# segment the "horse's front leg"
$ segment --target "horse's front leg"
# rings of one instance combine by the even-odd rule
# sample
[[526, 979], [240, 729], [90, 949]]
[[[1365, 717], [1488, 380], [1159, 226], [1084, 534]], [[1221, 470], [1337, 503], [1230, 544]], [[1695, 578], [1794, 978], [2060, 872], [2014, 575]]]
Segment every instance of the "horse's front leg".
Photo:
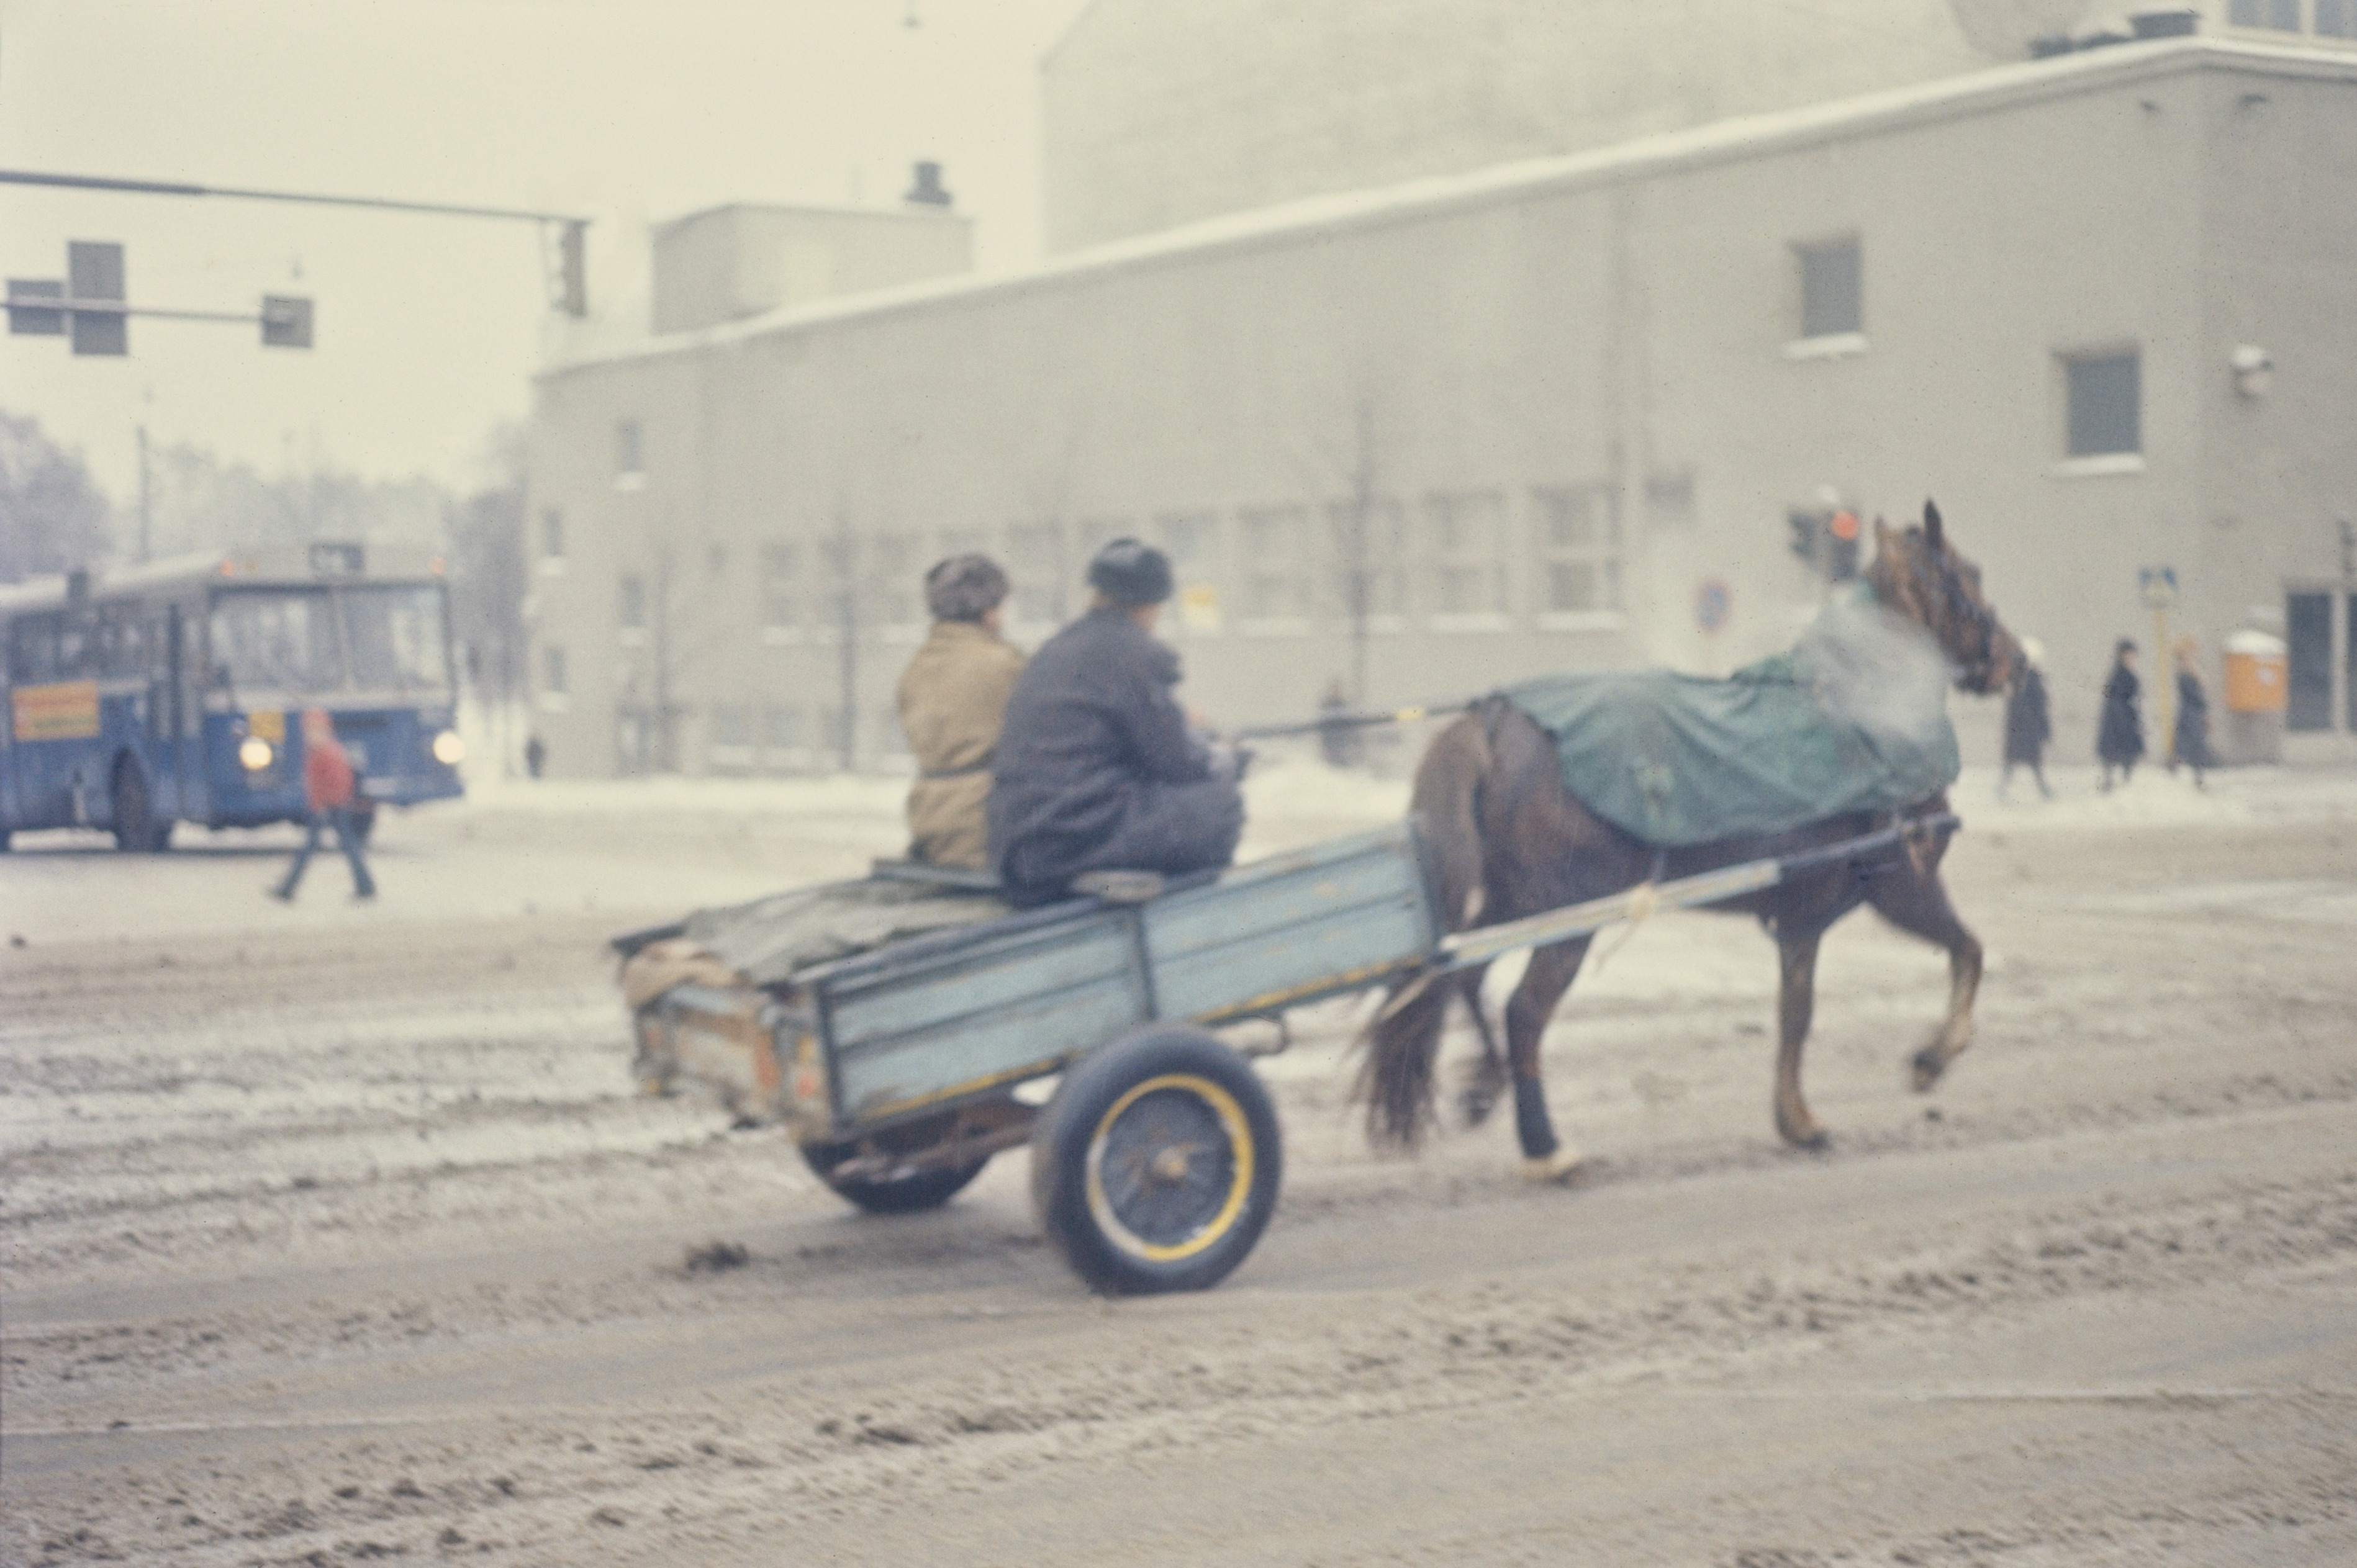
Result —
[[1802, 1061], [1813, 1012], [1813, 981], [1822, 933], [1812, 932], [1803, 937], [1780, 939], [1779, 1048], [1774, 1093], [1774, 1113], [1776, 1128], [1785, 1143], [1802, 1149], [1820, 1150], [1827, 1146], [1830, 1138], [1807, 1107], [1802, 1090]]
[[1935, 875], [1884, 878], [1870, 898], [1875, 907], [1893, 925], [1946, 949], [1950, 956], [1951, 989], [1947, 1015], [1927, 1043], [1913, 1055], [1910, 1065], [1913, 1088], [1921, 1092], [1934, 1086], [1950, 1064], [1970, 1046], [1974, 1034], [1973, 1011], [1984, 967], [1984, 949], [1974, 933], [1962, 923]]
[[1577, 1152], [1558, 1141], [1546, 1107], [1541, 1065], [1541, 1041], [1559, 1001], [1572, 982], [1589, 945], [1587, 937], [1535, 950], [1505, 1009], [1508, 1051], [1515, 1103], [1517, 1133], [1523, 1157], [1523, 1173], [1533, 1180], [1559, 1181], [1570, 1176], [1580, 1162]]

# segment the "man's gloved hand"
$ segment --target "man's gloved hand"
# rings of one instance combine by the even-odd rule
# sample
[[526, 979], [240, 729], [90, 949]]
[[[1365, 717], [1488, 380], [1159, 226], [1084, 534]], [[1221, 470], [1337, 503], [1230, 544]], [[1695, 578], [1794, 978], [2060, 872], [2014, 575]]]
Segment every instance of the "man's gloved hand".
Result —
[[1214, 736], [1208, 742], [1208, 763], [1212, 779], [1232, 787], [1240, 785], [1255, 754], [1252, 748]]

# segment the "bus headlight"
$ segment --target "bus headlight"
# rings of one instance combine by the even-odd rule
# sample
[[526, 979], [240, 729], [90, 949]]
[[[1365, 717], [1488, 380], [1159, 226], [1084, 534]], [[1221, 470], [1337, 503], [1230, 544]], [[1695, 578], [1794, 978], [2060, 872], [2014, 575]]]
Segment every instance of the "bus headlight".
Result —
[[237, 756], [242, 766], [250, 772], [259, 772], [270, 767], [274, 759], [274, 748], [269, 742], [256, 736], [249, 736], [240, 744]]
[[464, 741], [455, 731], [447, 729], [436, 735], [431, 744], [432, 757], [442, 765], [454, 767], [463, 760], [466, 751]]

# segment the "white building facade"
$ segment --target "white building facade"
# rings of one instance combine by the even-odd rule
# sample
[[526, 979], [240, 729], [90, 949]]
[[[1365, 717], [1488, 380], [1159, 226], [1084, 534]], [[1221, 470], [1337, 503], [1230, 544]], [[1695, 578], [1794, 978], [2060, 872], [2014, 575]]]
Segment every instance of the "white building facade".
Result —
[[[545, 373], [533, 430], [536, 702], [554, 773], [760, 771], [897, 765], [891, 686], [922, 628], [918, 577], [933, 558], [968, 547], [997, 553], [1017, 582], [1014, 636], [1034, 643], [1080, 606], [1082, 563], [1103, 538], [1135, 532], [1172, 551], [1183, 585], [1170, 625], [1196, 704], [1233, 724], [1307, 717], [1331, 682], [1386, 705], [1473, 693], [1555, 668], [1653, 661], [1719, 671], [1786, 645], [1825, 586], [1790, 550], [1789, 514], [1836, 505], [1903, 521], [1934, 495], [2010, 625], [2047, 643], [2061, 758], [2092, 747], [2096, 685], [2115, 637], [2151, 638], [2138, 571], [2167, 565], [2181, 585], [2175, 623], [2209, 645], [2246, 624], [2295, 632], [2295, 718], [2343, 736], [2351, 726], [2351, 598], [2337, 521], [2357, 510], [2357, 56], [2198, 38], [2104, 48], [1540, 161], [1308, 200], [1081, 252], [1010, 280], [947, 279], [776, 309]], [[1968, 759], [1995, 757], [1996, 704], [1959, 702]]]

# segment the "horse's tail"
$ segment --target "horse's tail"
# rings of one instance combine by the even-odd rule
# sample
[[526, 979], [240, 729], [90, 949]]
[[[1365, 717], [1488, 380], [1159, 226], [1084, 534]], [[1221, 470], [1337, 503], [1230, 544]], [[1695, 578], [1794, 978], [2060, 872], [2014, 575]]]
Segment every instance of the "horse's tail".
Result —
[[[1491, 716], [1485, 704], [1456, 720], [1435, 739], [1418, 768], [1412, 796], [1442, 921], [1452, 932], [1478, 922], [1486, 900], [1484, 857], [1478, 816], [1481, 783], [1492, 765]], [[1367, 1103], [1369, 1135], [1376, 1143], [1413, 1148], [1434, 1122], [1433, 1076], [1448, 999], [1455, 987], [1426, 974], [1394, 989], [1364, 1033], [1366, 1051], [1355, 1092]]]

